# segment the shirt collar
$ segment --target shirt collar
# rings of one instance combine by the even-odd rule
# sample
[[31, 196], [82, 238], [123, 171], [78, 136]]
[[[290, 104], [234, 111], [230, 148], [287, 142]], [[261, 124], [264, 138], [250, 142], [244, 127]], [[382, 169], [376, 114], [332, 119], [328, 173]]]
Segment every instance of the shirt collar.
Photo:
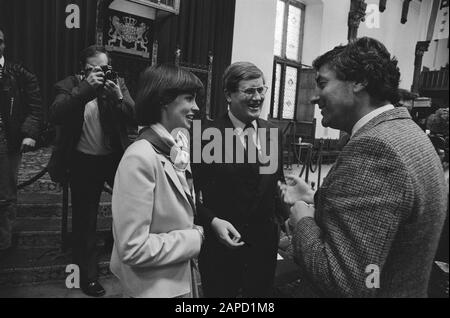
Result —
[[387, 104], [387, 105], [377, 108], [361, 118], [353, 127], [351, 136], [352, 136], [365, 125], [371, 120], [381, 114], [387, 111], [394, 109], [394, 106], [391, 104]]
[[[230, 110], [229, 109], [228, 114], [230, 119], [232, 123], [236, 130], [243, 131], [246, 125], [246, 124], [241, 121], [235, 116], [234, 116]], [[257, 130], [257, 121], [255, 120], [251, 122], [251, 123], [255, 130]]]
[[3, 67], [5, 66], [5, 59], [3, 55], [0, 59], [0, 66]]

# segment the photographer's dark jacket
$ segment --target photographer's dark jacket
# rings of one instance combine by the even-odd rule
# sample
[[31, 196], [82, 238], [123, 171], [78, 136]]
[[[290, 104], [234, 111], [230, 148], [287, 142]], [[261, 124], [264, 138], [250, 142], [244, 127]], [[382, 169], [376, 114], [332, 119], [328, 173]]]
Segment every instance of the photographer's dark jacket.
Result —
[[[79, 75], [68, 77], [55, 85], [56, 93], [56, 98], [49, 110], [49, 121], [57, 126], [56, 146], [53, 152], [48, 168], [53, 181], [58, 182], [66, 182], [68, 176], [70, 159], [75, 150], [80, 138], [84, 121], [84, 114], [86, 104], [97, 97], [98, 92], [84, 80], [82, 81]], [[99, 96], [99, 102], [107, 103], [105, 109], [108, 109], [108, 113], [100, 111], [100, 120], [103, 127], [108, 127], [109, 134], [114, 147], [115, 151], [123, 153], [131, 142], [127, 132], [135, 126], [134, 113], [134, 102], [130, 95], [123, 79], [119, 78], [118, 82], [123, 96], [123, 101], [115, 103], [108, 99], [101, 101]], [[106, 121], [107, 126], [103, 125]]]
[[42, 99], [37, 77], [20, 64], [5, 61], [3, 78], [0, 81], [0, 115], [4, 124], [9, 152], [19, 152], [23, 138], [31, 138], [37, 141], [41, 130], [43, 114], [42, 109]]

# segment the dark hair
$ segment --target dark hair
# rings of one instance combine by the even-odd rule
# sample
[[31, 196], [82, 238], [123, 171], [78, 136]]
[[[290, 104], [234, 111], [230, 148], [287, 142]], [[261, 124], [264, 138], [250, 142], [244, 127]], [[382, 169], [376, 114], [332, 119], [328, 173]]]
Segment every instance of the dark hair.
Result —
[[223, 77], [223, 89], [229, 92], [236, 92], [238, 88], [239, 82], [243, 80], [249, 80], [261, 78], [265, 81], [263, 72], [256, 66], [252, 63], [248, 62], [237, 62], [230, 65], [225, 71]]
[[140, 75], [139, 86], [135, 105], [137, 121], [139, 125], [150, 125], [161, 121], [161, 110], [163, 106], [169, 104], [180, 95], [185, 94], [196, 94], [201, 93], [203, 89], [203, 85], [199, 78], [191, 72], [174, 65], [168, 64], [153, 66], [148, 68]]
[[433, 133], [437, 134], [441, 134], [445, 136], [449, 136], [449, 108], [441, 108], [437, 110], [427, 118], [427, 129], [428, 129]]
[[84, 68], [88, 58], [94, 57], [99, 54], [103, 53], [107, 55], [109, 64], [111, 62], [110, 59], [108, 52], [103, 46], [92, 45], [82, 50], [79, 57], [79, 61], [81, 68]]
[[389, 101], [394, 104], [399, 101], [399, 96], [398, 91], [400, 79], [400, 72], [398, 67], [396, 58], [392, 57], [384, 45], [380, 42], [372, 38], [364, 37], [350, 41], [348, 45], [342, 46], [338, 46], [319, 57], [313, 62], [313, 67], [317, 70], [326, 65], [335, 71], [338, 79], [346, 81], [356, 81], [362, 83], [367, 82], [366, 90], [371, 97], [379, 101]]

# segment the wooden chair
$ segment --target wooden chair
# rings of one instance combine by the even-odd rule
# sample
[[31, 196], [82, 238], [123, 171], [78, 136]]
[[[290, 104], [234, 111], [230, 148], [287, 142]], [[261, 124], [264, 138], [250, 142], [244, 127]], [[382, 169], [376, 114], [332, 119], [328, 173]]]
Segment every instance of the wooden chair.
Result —
[[178, 47], [175, 53], [175, 58], [174, 63], [178, 66], [195, 74], [202, 82], [204, 86], [205, 90], [205, 95], [197, 97], [197, 102], [200, 109], [201, 115], [202, 120], [211, 120], [211, 99], [212, 81], [213, 61], [213, 57], [212, 52], [209, 52], [208, 57], [208, 64], [206, 65], [196, 64], [192, 63], [182, 62], [182, 51]]

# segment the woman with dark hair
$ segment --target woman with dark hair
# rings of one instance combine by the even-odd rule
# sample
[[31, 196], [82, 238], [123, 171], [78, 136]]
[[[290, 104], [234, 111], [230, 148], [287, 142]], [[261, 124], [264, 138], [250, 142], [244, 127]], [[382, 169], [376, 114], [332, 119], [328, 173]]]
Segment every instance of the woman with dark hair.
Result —
[[172, 65], [162, 65], [149, 68], [142, 73], [136, 105], [137, 120], [140, 125], [145, 126], [136, 141], [128, 148], [121, 161], [116, 174], [112, 201], [113, 231], [115, 242], [110, 265], [111, 271], [120, 279], [125, 297], [196, 297], [196, 285], [193, 281], [194, 275], [191, 261], [199, 254], [204, 235], [201, 227], [194, 225], [195, 197], [189, 163], [189, 144], [186, 136], [182, 131], [190, 128], [195, 114], [199, 111], [195, 99], [198, 92], [204, 87], [194, 74]]

